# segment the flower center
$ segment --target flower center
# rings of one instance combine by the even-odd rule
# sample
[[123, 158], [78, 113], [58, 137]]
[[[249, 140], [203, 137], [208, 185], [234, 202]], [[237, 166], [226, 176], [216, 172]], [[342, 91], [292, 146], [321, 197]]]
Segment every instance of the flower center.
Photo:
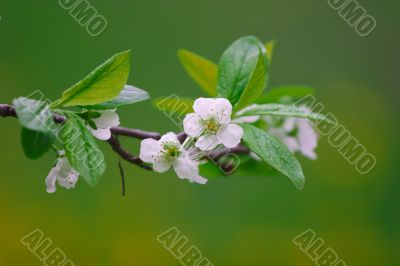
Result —
[[164, 155], [164, 159], [170, 162], [172, 162], [178, 157], [181, 155], [181, 150], [175, 143], [167, 142], [163, 144]]
[[213, 117], [211, 117], [203, 121], [203, 125], [205, 129], [205, 133], [208, 134], [216, 134], [218, 131], [220, 127], [220, 125], [217, 120]]

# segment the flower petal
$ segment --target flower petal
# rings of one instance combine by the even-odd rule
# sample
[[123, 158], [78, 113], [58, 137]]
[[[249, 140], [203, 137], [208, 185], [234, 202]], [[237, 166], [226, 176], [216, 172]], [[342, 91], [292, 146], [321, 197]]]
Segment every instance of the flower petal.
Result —
[[231, 122], [232, 106], [230, 102], [227, 99], [223, 98], [219, 98], [215, 99], [214, 103], [211, 109], [211, 112], [214, 117], [216, 117], [220, 124], [228, 124]]
[[149, 138], [141, 141], [140, 155], [139, 156], [142, 161], [149, 163], [153, 163], [156, 161], [157, 157], [160, 152], [162, 148], [161, 144], [159, 141]]
[[168, 171], [171, 165], [167, 162], [163, 161], [157, 161], [153, 162], [153, 170], [160, 173], [164, 173], [164, 172]]
[[314, 160], [318, 157], [314, 151], [318, 144], [318, 135], [315, 131], [310, 121], [309, 121], [305, 119], [298, 119], [298, 132], [299, 148], [302, 154], [310, 159]]
[[100, 128], [94, 129], [90, 127], [89, 128], [89, 129], [94, 137], [95, 137], [100, 140], [107, 140], [111, 138], [111, 133], [110, 129], [106, 129]]
[[66, 178], [71, 170], [72, 168], [72, 167], [69, 162], [67, 158], [68, 157], [60, 157], [57, 162], [57, 163], [55, 167], [57, 171], [57, 178], [64, 177]]
[[72, 167], [67, 176], [68, 177], [59, 177], [58, 181], [59, 185], [67, 189], [69, 189], [74, 188], [76, 183], [77, 183], [79, 176], [79, 172], [78, 172], [74, 169]]
[[233, 148], [237, 146], [240, 143], [243, 136], [243, 129], [238, 125], [234, 124], [230, 124], [228, 125], [222, 126], [217, 135], [218, 138], [221, 143], [228, 148]]
[[200, 150], [205, 151], [213, 150], [217, 145], [221, 143], [217, 137], [216, 135], [204, 135], [200, 137], [199, 137], [196, 143], [196, 145]]
[[192, 137], [197, 137], [201, 135], [204, 130], [204, 129], [200, 115], [199, 115], [195, 113], [187, 114], [183, 122], [184, 132], [188, 135]]
[[115, 110], [103, 110], [99, 111], [96, 112], [98, 112], [102, 115], [98, 118], [93, 119], [93, 121], [99, 129], [100, 128], [106, 128], [115, 127], [119, 125], [120, 123], [119, 117]]
[[56, 182], [58, 173], [56, 167], [53, 167], [46, 178], [45, 182], [46, 186], [46, 189], [47, 193], [52, 193], [56, 192]]
[[211, 112], [211, 108], [213, 107], [216, 100], [217, 99], [207, 98], [199, 98], [195, 100], [193, 107], [194, 111], [203, 118], [205, 119], [209, 117], [212, 113]]
[[287, 147], [290, 151], [294, 153], [300, 149], [298, 140], [296, 138], [289, 136], [288, 136], [284, 138], [283, 137], [282, 141]]
[[160, 142], [162, 146], [163, 144], [168, 142], [169, 143], [173, 143], [179, 146], [180, 148], [180, 143], [178, 139], [176, 134], [172, 132], [170, 132], [162, 136], [159, 142]]
[[208, 181], [207, 180], [199, 175], [199, 172], [198, 163], [192, 160], [185, 156], [180, 156], [174, 163], [174, 169], [176, 173], [180, 179], [187, 179], [191, 182], [195, 182], [200, 184], [204, 184]]
[[207, 179], [199, 175], [195, 175], [197, 176], [192, 177], [190, 181], [196, 183], [201, 184], [205, 184], [209, 181]]
[[290, 133], [291, 132], [295, 129], [297, 122], [298, 119], [293, 117], [288, 117], [290, 118], [285, 119], [283, 126], [283, 127], [285, 130], [285, 131]]

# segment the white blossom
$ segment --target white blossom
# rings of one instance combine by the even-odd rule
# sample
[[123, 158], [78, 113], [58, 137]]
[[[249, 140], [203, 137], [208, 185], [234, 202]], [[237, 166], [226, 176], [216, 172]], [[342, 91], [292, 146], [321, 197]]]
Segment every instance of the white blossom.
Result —
[[111, 135], [111, 131], [110, 129], [119, 125], [120, 123], [119, 117], [115, 109], [111, 110], [105, 110], [95, 111], [99, 113], [100, 113], [100, 117], [96, 118], [92, 118], [92, 120], [96, 126], [98, 128], [96, 129], [92, 128], [89, 124], [89, 129], [93, 135], [94, 136], [98, 139], [101, 140], [106, 140], [110, 139]]
[[60, 154], [61, 157], [58, 159], [55, 165], [51, 170], [48, 175], [45, 182], [46, 184], [46, 190], [48, 193], [52, 193], [56, 192], [56, 181], [62, 187], [68, 189], [73, 188], [78, 180], [79, 176], [79, 172], [76, 171], [70, 164], [63, 151], [61, 151]]
[[199, 98], [194, 103], [193, 108], [195, 112], [187, 115], [184, 120], [183, 124], [185, 133], [191, 137], [198, 138], [195, 146], [204, 151], [213, 150], [217, 145], [222, 144], [228, 148], [234, 148], [239, 144], [243, 135], [243, 130], [239, 125], [231, 123], [232, 105], [227, 99], [221, 98], [214, 99], [210, 98]]
[[[306, 157], [313, 160], [317, 158], [315, 151], [314, 151], [318, 144], [318, 135], [310, 121], [306, 119], [293, 117], [283, 118], [275, 116], [260, 116], [256, 115], [252, 116], [241, 116], [239, 115], [248, 109], [246, 108], [237, 113], [239, 117], [233, 120], [234, 123], [252, 123], [256, 122], [262, 118], [268, 125], [268, 132], [276, 137], [285, 144], [290, 151], [295, 152], [299, 152]], [[311, 110], [305, 106], [300, 107], [306, 112], [311, 112]], [[250, 155], [256, 159], [259, 157], [254, 154]], [[247, 107], [251, 109], [255, 105]]]
[[318, 144], [318, 135], [314, 128], [312, 124], [309, 120], [301, 118], [295, 118], [291, 117], [284, 119], [282, 127], [272, 127], [268, 129], [269, 133], [275, 136], [279, 139], [293, 152], [299, 152], [306, 157], [310, 159], [315, 160], [317, 157], [315, 150]]
[[150, 138], [146, 139], [141, 142], [140, 154], [139, 156], [144, 162], [151, 163], [154, 171], [163, 173], [169, 170], [171, 165], [180, 179], [187, 179], [191, 182], [195, 182], [200, 184], [204, 184], [208, 181], [199, 175], [199, 171], [198, 162], [192, 159], [188, 151], [183, 149], [175, 133], [170, 132], [165, 135], [158, 141]]

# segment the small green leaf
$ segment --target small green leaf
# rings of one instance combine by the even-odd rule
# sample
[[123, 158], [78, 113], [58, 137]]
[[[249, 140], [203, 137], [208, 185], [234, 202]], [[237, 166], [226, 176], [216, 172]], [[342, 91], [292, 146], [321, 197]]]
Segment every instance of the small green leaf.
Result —
[[304, 185], [305, 180], [303, 172], [300, 164], [292, 152], [290, 152], [286, 146], [266, 132], [251, 125], [243, 124], [244, 133], [243, 140], [250, 150], [256, 154], [264, 161], [289, 178], [295, 185], [298, 189], [302, 189]]
[[34, 100], [22, 97], [13, 100], [13, 104], [19, 121], [22, 126], [28, 129], [35, 131], [47, 132], [51, 132], [55, 125], [53, 119], [53, 115], [49, 107], [45, 102], [41, 101]]
[[178, 50], [178, 56], [184, 68], [190, 77], [210, 96], [214, 98], [217, 94], [216, 88], [217, 86], [217, 72], [218, 72], [216, 64], [198, 55], [189, 51], [182, 49]]
[[313, 88], [306, 86], [283, 86], [275, 88], [274, 88], [270, 90], [256, 102], [259, 103], [273, 103], [288, 102], [292, 102], [302, 98], [308, 95], [310, 95], [314, 94], [315, 90]]
[[110, 101], [94, 105], [87, 106], [83, 106], [87, 109], [103, 110], [110, 109], [114, 109], [122, 106], [131, 104], [139, 102], [146, 100], [150, 98], [150, 95], [145, 91], [130, 85], [125, 85], [118, 97]]
[[241, 117], [259, 115], [269, 115], [276, 116], [293, 117], [304, 118], [313, 120], [318, 121], [324, 121], [330, 123], [334, 123], [324, 115], [318, 113], [314, 113], [307, 110], [301, 107], [296, 106], [292, 105], [276, 104], [265, 104], [263, 105], [254, 105], [247, 108], [236, 114]]
[[270, 41], [266, 43], [265, 42], [265, 47], [267, 51], [267, 55], [269, 63], [270, 64], [271, 64], [274, 50], [276, 42], [277, 41], [273, 40], [271, 41]]
[[28, 158], [32, 159], [36, 159], [40, 157], [48, 151], [51, 147], [55, 141], [55, 137], [53, 133], [47, 132], [34, 131], [26, 128], [22, 126], [21, 137], [21, 142], [23, 149], [24, 153]]
[[81, 118], [75, 114], [71, 112], [64, 111], [63, 113], [67, 119], [65, 123], [61, 127], [57, 136], [63, 144], [68, 159], [72, 166], [76, 169], [89, 185], [95, 185], [100, 177], [105, 171], [105, 166], [104, 155], [98, 147], [93, 136], [92, 135]]
[[166, 98], [161, 98], [155, 99], [153, 100], [153, 104], [159, 109], [164, 112], [171, 115], [183, 115], [194, 112], [193, 109], [194, 100], [190, 98], [179, 97], [174, 95]]
[[250, 80], [246, 86], [235, 108], [236, 110], [240, 110], [248, 106], [253, 103], [262, 95], [266, 85], [266, 71], [264, 61], [264, 57], [260, 49], [259, 56], [255, 67], [251, 76]]
[[259, 58], [260, 48], [263, 54], [266, 71], [267, 74], [268, 70], [268, 61], [265, 47], [256, 37], [250, 36], [246, 36], [236, 41], [225, 51], [220, 60], [218, 68], [218, 82], [217, 91], [219, 96], [226, 98], [234, 105], [238, 102], [242, 94], [250, 80], [254, 69]]
[[65, 91], [60, 99], [52, 104], [52, 107], [61, 106], [80, 106], [93, 105], [112, 100], [118, 96], [126, 83], [129, 75], [130, 65], [130, 51], [126, 51], [115, 55], [94, 70], [82, 80]]

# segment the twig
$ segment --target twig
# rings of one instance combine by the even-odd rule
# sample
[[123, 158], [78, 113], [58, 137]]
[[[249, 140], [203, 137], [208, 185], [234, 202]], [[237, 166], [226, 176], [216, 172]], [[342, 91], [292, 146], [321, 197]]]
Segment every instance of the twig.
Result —
[[120, 155], [123, 159], [136, 165], [146, 170], [153, 170], [152, 167], [146, 164], [137, 156], [135, 156], [130, 153], [124, 149], [122, 147], [119, 142], [116, 138], [115, 136], [110, 136], [112, 137], [108, 140], [107, 141], [111, 146], [116, 153]]
[[133, 129], [121, 127], [113, 127], [112, 129], [111, 127], [111, 132], [116, 135], [119, 135], [131, 137], [135, 138], [140, 139], [152, 138], [158, 140], [161, 138], [161, 134], [157, 132], [149, 132], [137, 129]]
[[[112, 130], [111, 131], [114, 135], [118, 135], [131, 137], [135, 138], [140, 139], [152, 138], [157, 140], [161, 138], [161, 134], [157, 132], [150, 132], [137, 129], [133, 129], [121, 127], [114, 127], [110, 129]], [[11, 106], [6, 104], [0, 104], [0, 116], [5, 117], [17, 117], [16, 111], [15, 111], [14, 107]], [[64, 123], [65, 121], [65, 117], [55, 114], [54, 113], [53, 118], [53, 119], [55, 123]], [[180, 136], [183, 137], [183, 135]]]
[[118, 163], [119, 171], [121, 176], [122, 190], [122, 196], [125, 196], [126, 189], [125, 184], [125, 175], [120, 158], [118, 158]]

